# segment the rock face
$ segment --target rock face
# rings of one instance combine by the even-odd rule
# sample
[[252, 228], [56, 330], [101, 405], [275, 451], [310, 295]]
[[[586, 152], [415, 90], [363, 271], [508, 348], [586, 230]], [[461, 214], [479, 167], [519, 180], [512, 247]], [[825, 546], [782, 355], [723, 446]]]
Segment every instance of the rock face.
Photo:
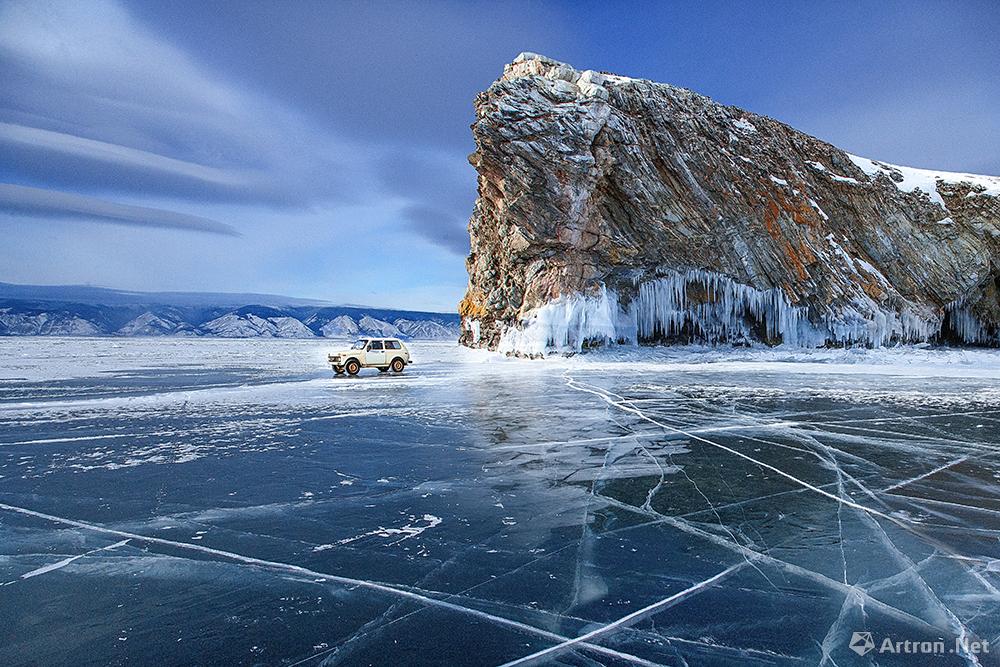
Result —
[[469, 288], [460, 306], [463, 344], [526, 354], [580, 348], [597, 341], [810, 345], [881, 345], [920, 341], [997, 345], [1000, 338], [1000, 178], [911, 169], [856, 157], [774, 120], [720, 104], [696, 93], [664, 84], [576, 69], [534, 54], [521, 54], [477, 100], [473, 132], [478, 148], [469, 158], [478, 173], [478, 198], [470, 225]]

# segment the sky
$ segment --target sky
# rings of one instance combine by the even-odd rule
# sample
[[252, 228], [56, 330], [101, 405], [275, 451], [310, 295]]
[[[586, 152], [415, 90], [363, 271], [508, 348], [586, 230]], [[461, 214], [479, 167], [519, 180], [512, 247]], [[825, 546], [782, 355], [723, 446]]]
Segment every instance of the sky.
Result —
[[256, 1], [0, 0], [0, 282], [37, 284], [83, 284], [133, 290], [268, 293], [384, 307], [453, 311], [466, 286], [467, 222], [475, 202], [476, 176], [466, 157], [472, 150], [473, 101], [520, 51], [538, 52], [573, 65], [671, 83], [780, 120], [859, 155], [916, 167], [1000, 175], [1000, 1], [692, 2], [446, 2]]

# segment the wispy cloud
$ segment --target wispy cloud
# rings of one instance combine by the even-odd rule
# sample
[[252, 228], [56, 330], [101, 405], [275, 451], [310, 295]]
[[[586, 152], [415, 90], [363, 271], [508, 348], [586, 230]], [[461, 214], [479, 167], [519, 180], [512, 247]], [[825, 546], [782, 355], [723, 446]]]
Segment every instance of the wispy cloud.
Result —
[[228, 201], [300, 209], [325, 202], [354, 200], [365, 192], [366, 150], [342, 139], [295, 110], [255, 90], [217, 76], [135, 19], [125, 8], [111, 0], [96, 0], [85, 5], [73, 2], [0, 3], [0, 80], [5, 81], [5, 105], [0, 110], [0, 146], [10, 158], [5, 167], [8, 179], [39, 187], [59, 187], [93, 194], [158, 195], [196, 201]]
[[229, 187], [245, 187], [251, 182], [249, 178], [232, 172], [129, 147], [58, 132], [8, 123], [0, 122], [0, 144], [24, 146], [37, 150], [87, 158], [106, 164], [151, 171], [159, 175], [176, 176], [202, 182]]
[[10, 184], [0, 184], [0, 210], [38, 217], [79, 219], [123, 225], [161, 228], [235, 236], [240, 236], [239, 232], [230, 225], [206, 218], [160, 209], [118, 203], [87, 196]]

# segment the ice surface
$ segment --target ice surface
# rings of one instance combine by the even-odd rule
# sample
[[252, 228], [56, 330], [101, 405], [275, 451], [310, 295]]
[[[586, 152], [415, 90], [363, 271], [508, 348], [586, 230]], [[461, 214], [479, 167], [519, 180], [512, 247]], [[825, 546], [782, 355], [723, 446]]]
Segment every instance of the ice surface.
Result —
[[[527, 361], [431, 341], [411, 345], [416, 363], [399, 376], [366, 371], [358, 378], [334, 378], [323, 362], [330, 342], [311, 340], [136, 339], [0, 339], [0, 664], [281, 664], [870, 665], [848, 649], [853, 631], [910, 641], [986, 640], [990, 654], [869, 655], [877, 665], [997, 665], [1000, 629], [1000, 352], [984, 350], [840, 350], [617, 347], [591, 354]], [[567, 307], [561, 321], [582, 317]]]

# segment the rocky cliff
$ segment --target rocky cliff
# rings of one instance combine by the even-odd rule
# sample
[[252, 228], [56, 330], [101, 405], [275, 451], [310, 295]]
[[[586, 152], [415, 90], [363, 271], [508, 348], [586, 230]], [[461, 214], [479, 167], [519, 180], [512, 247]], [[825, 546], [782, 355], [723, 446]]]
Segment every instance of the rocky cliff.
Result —
[[573, 68], [538, 55], [522, 53], [476, 101], [475, 151], [469, 158], [478, 173], [478, 198], [470, 224], [469, 287], [460, 307], [463, 344], [526, 354], [572, 349], [607, 341], [872, 346], [922, 341], [996, 345], [1000, 337], [1000, 178], [912, 169], [857, 157], [772, 119], [720, 104], [690, 91], [663, 84]]

